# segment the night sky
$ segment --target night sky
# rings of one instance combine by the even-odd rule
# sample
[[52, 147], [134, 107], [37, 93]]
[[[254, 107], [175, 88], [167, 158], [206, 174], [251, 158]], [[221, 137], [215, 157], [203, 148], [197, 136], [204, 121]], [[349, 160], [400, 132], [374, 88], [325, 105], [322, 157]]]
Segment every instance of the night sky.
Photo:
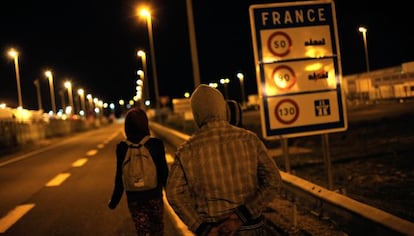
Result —
[[[144, 49], [149, 57], [148, 33], [146, 23], [135, 16], [135, 7], [144, 1], [119, 0], [115, 1], [78, 0], [64, 1], [41, 0], [35, 1], [12, 0], [0, 2], [0, 83], [0, 103], [4, 102], [13, 107], [17, 107], [17, 87], [13, 60], [7, 56], [8, 48], [13, 47], [20, 51], [19, 64], [24, 108], [37, 109], [36, 88], [32, 82], [39, 78], [43, 105], [46, 110], [51, 108], [48, 81], [44, 75], [46, 69], [53, 70], [57, 106], [60, 107], [58, 91], [63, 90], [63, 81], [68, 79], [73, 83], [74, 89], [81, 88], [106, 102], [116, 102], [120, 99], [130, 100], [135, 93], [136, 70], [143, 68], [136, 54], [137, 49]], [[414, 37], [411, 31], [413, 22], [408, 1], [377, 2], [369, 8], [364, 1], [346, 0], [335, 1], [343, 76], [366, 71], [362, 36], [357, 27], [364, 24], [368, 29], [367, 37], [370, 66], [371, 70], [400, 65], [401, 63], [414, 60]], [[202, 83], [215, 82], [224, 77], [230, 77], [229, 91], [230, 97], [236, 100], [240, 99], [239, 83], [235, 76], [238, 71], [245, 73], [246, 94], [258, 93], [254, 69], [254, 62], [248, 9], [251, 4], [261, 4], [280, 1], [223, 1], [213, 0], [203, 1], [193, 0], [193, 9], [197, 39], [200, 74]], [[152, 18], [159, 91], [160, 96], [168, 96], [172, 98], [181, 98], [185, 92], [192, 92], [193, 83], [188, 30], [186, 20], [186, 0], [158, 0], [150, 2], [153, 7]], [[152, 76], [150, 63], [148, 65], [148, 77]]]

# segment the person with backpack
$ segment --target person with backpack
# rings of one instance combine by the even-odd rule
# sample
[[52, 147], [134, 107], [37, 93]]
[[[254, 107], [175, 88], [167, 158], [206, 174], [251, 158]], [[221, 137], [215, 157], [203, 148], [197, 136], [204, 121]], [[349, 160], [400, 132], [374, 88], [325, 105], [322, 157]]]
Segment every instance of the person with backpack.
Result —
[[228, 110], [226, 102], [220, 91], [207, 85], [200, 84], [191, 95], [190, 102], [194, 119], [199, 129], [176, 150], [174, 161], [170, 169], [166, 190], [166, 196], [169, 203], [176, 213], [192, 232], [198, 235], [218, 235], [259, 236], [266, 235], [263, 212], [266, 208], [278, 195], [282, 182], [280, 171], [274, 160], [270, 157], [262, 140], [252, 131], [230, 124], [227, 114]]
[[[116, 147], [116, 169], [114, 186], [111, 198], [108, 204], [109, 209], [114, 209], [119, 203], [124, 192], [126, 193], [128, 208], [135, 226], [137, 235], [163, 235], [164, 227], [163, 217], [164, 215], [163, 188], [165, 188], [168, 175], [168, 168], [165, 153], [165, 148], [161, 139], [154, 137], [150, 137], [149, 123], [145, 111], [139, 108], [131, 108], [125, 115], [124, 131], [127, 139], [118, 143]], [[150, 175], [156, 174], [155, 187], [142, 190], [141, 187], [145, 187], [148, 182], [155, 182], [142, 178], [137, 178], [131, 185], [129, 182], [130, 177], [126, 175], [137, 175], [136, 173], [130, 174], [131, 171], [137, 172], [141, 171], [138, 166], [130, 166], [134, 163], [134, 165], [141, 165], [138, 159], [145, 155], [137, 155], [142, 152], [147, 153], [146, 156], [150, 155], [156, 168], [155, 173], [144, 173]], [[145, 170], [151, 169], [151, 166], [145, 168], [146, 163], [142, 162]], [[141, 151], [142, 145], [149, 151]], [[135, 153], [135, 157], [130, 153]], [[140, 141], [146, 141], [145, 143]]]

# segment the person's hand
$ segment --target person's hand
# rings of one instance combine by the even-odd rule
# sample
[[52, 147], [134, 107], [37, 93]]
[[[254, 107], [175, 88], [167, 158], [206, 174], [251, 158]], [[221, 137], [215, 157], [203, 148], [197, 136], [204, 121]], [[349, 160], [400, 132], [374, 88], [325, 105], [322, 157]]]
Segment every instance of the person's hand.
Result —
[[113, 203], [115, 202], [109, 201], [108, 203], [108, 207], [113, 210], [114, 209], [116, 208], [117, 204]]
[[242, 225], [243, 223], [240, 219], [236, 214], [232, 213], [227, 220], [226, 220], [222, 223], [216, 227], [218, 232], [218, 235], [223, 236], [231, 236], [236, 234], [236, 233]]

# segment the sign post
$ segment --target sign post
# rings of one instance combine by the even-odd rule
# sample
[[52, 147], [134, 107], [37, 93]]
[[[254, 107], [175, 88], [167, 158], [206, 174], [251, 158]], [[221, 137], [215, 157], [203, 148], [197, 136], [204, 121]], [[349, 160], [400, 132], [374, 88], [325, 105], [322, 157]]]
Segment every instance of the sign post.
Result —
[[281, 137], [285, 138], [341, 131], [347, 130], [347, 124], [344, 93], [341, 88], [342, 77], [341, 72], [340, 55], [334, 6], [333, 2], [321, 1], [303, 1], [254, 5], [250, 6], [250, 19], [254, 52], [257, 82], [261, 106], [262, 132], [265, 138]]

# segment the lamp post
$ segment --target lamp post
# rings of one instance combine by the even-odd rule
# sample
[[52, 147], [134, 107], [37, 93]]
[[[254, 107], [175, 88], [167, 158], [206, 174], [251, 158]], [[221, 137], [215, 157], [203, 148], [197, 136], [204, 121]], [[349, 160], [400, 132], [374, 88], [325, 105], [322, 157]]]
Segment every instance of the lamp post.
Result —
[[144, 88], [146, 85], [147, 84], [144, 78], [145, 74], [143, 70], [139, 70], [138, 69], [137, 74], [139, 77], [139, 79], [137, 81], [137, 95], [139, 102], [139, 106], [143, 109], [145, 109], [145, 104], [144, 106], [145, 101], [145, 97], [144, 94], [145, 94], [147, 90]]
[[359, 32], [361, 32], [363, 37], [364, 49], [365, 55], [366, 67], [366, 71], [368, 72], [370, 71], [369, 62], [368, 51], [367, 44], [367, 40], [366, 36], [367, 32], [367, 28], [365, 27], [359, 27]]
[[88, 105], [89, 103], [88, 108], [88, 112], [91, 113], [92, 113], [94, 109], [93, 98], [91, 94], [87, 94], [86, 97], [88, 100]]
[[230, 79], [228, 78], [223, 78], [225, 79], [220, 79], [220, 83], [223, 84], [224, 88], [225, 99], [228, 99], [228, 94], [227, 85], [230, 81]]
[[200, 83], [200, 77], [199, 66], [197, 48], [196, 36], [194, 22], [193, 13], [192, 0], [186, 0], [187, 17], [188, 23], [189, 39], [190, 43], [191, 55], [193, 69], [194, 85], [194, 89], [197, 88]]
[[48, 71], [45, 71], [45, 76], [48, 78], [50, 90], [50, 91], [51, 100], [52, 110], [55, 115], [57, 111], [56, 110], [55, 95], [54, 90], [53, 79], [53, 75], [51, 71], [50, 70], [46, 70]]
[[242, 73], [237, 73], [236, 75], [239, 80], [240, 84], [241, 94], [242, 101], [241, 101], [242, 103], [242, 107], [246, 106], [245, 105], [245, 96], [244, 81], [244, 74]]
[[140, 49], [137, 53], [137, 56], [141, 58], [142, 65], [143, 67], [142, 74], [139, 74], [139, 75], [143, 82], [143, 101], [146, 101], [149, 97], [149, 86], [148, 81], [145, 77], [147, 74], [147, 62], [146, 55], [145, 51], [141, 50]]
[[66, 81], [64, 84], [65, 88], [67, 88], [68, 92], [69, 105], [71, 108], [70, 113], [73, 114], [74, 109], [74, 105], [72, 93], [72, 85], [70, 81]]
[[60, 97], [62, 110], [65, 110], [66, 105], [64, 95], [65, 91], [66, 90], [62, 89], [60, 91], [59, 89], [59, 93], [58, 91]]
[[37, 97], [38, 103], [38, 107], [39, 111], [42, 111], [43, 109], [42, 105], [41, 92], [40, 88], [39, 79], [35, 79], [34, 81], [34, 85], [36, 86]]
[[19, 53], [13, 48], [11, 49], [10, 49], [8, 53], [10, 57], [14, 59], [15, 70], [16, 76], [17, 87], [18, 93], [18, 106], [22, 108], [23, 108], [22, 99], [21, 91], [20, 80], [19, 66], [18, 61], [18, 55]]
[[147, 25], [149, 38], [150, 47], [151, 55], [151, 60], [153, 76], [154, 83], [154, 87], [156, 103], [156, 107], [158, 110], [159, 106], [159, 99], [158, 82], [156, 66], [155, 54], [154, 43], [153, 34], [152, 23], [151, 14], [149, 10], [147, 9], [143, 9], [140, 11], [140, 15], [146, 18]]
[[81, 107], [83, 114], [84, 117], [86, 114], [85, 96], [85, 93], [83, 89], [81, 88], [77, 90], [78, 94], [80, 97], [81, 103]]

